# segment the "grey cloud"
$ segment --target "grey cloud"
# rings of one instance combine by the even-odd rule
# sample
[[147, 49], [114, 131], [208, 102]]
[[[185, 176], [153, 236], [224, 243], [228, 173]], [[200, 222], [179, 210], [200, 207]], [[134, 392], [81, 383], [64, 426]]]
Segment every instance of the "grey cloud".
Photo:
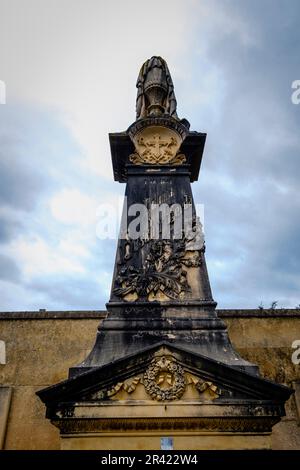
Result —
[[[212, 104], [217, 107], [218, 119], [214, 121], [207, 121], [208, 140], [199, 184], [195, 187], [196, 199], [205, 203], [205, 224], [208, 266], [216, 300], [220, 302], [220, 306], [257, 306], [261, 300], [268, 302], [279, 299], [287, 306], [294, 306], [300, 286], [299, 264], [300, 248], [298, 241], [300, 227], [298, 222], [300, 209], [299, 185], [300, 165], [300, 139], [299, 134], [300, 108], [291, 103], [291, 83], [299, 74], [299, 56], [296, 45], [300, 39], [300, 33], [297, 23], [300, 13], [299, 2], [258, 1], [248, 2], [210, 2], [211, 11], [219, 7], [228, 17], [239, 18], [253, 37], [253, 42], [243, 42], [235, 29], [229, 33], [227, 29], [210, 30], [208, 24], [205, 37], [200, 33], [195, 42], [196, 49], [201, 40], [205, 41], [209, 64], [219, 70], [225, 85], [222, 102]], [[199, 104], [199, 122], [205, 122], [205, 114], [201, 114], [201, 104]], [[216, 269], [216, 263], [222, 263], [224, 269]], [[201, 75], [198, 69], [199, 84], [201, 88]], [[214, 14], [207, 20], [214, 23]]]
[[[44, 305], [40, 305], [39, 301], [36, 303], [35, 308], [60, 309], [72, 308], [77, 309], [102, 309], [108, 300], [111, 283], [111, 277], [114, 261], [116, 241], [112, 240], [97, 240], [91, 250], [91, 258], [86, 263], [86, 273], [58, 275], [45, 275], [41, 278], [34, 277], [31, 281], [26, 283], [26, 287], [33, 293], [33, 299], [36, 293], [43, 296], [44, 300]], [[99, 282], [99, 273], [101, 277], [101, 273], [109, 273], [109, 276], [102, 275], [102, 279]]]
[[85, 174], [78, 163], [80, 155], [80, 148], [75, 142], [68, 129], [61, 123], [59, 114], [50, 110], [22, 104], [8, 104], [0, 107], [0, 203], [15, 209], [30, 211], [40, 202], [42, 196], [63, 185], [67, 185], [76, 178], [81, 179]]
[[34, 125], [29, 116], [21, 118], [21, 110], [14, 109], [7, 105], [0, 107], [0, 124], [1, 128], [0, 139], [0, 202], [2, 206], [28, 211], [33, 209], [38, 200], [38, 196], [46, 185], [46, 181], [40, 168], [40, 164], [34, 156], [32, 149], [32, 145], [37, 145], [30, 138], [30, 122]]
[[36, 308], [57, 309], [62, 310], [67, 308], [80, 309], [101, 309], [107, 300], [106, 295], [102, 292], [100, 283], [98, 283], [92, 279], [87, 279], [84, 277], [64, 276], [66, 277], [52, 276], [46, 276], [39, 280], [37, 278], [26, 286], [33, 291], [41, 293], [45, 296], [45, 305], [36, 305]]
[[0, 173], [1, 177], [0, 186], [0, 199], [2, 203], [11, 207], [27, 210], [32, 209], [37, 199], [37, 195], [41, 190], [43, 186], [41, 179], [37, 175], [30, 173], [27, 169], [16, 163], [16, 157], [11, 154], [7, 154], [5, 148], [0, 150]]
[[21, 223], [8, 216], [1, 215], [0, 218], [0, 244], [8, 242], [12, 239], [19, 233], [22, 228], [22, 224]]
[[5, 281], [9, 281], [16, 282], [20, 280], [21, 274], [19, 267], [17, 265], [14, 260], [7, 256], [3, 254], [0, 254], [0, 279]]

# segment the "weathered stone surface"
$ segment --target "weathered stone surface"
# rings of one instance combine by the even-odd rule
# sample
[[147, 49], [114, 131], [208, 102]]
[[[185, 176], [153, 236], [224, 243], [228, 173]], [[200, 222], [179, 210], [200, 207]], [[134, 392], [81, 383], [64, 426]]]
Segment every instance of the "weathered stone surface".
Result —
[[[108, 315], [97, 335], [94, 347], [84, 361], [69, 370], [71, 378], [97, 367], [101, 367], [128, 356], [134, 355], [162, 343], [168, 343], [215, 360], [233, 368], [258, 375], [257, 366], [243, 359], [232, 347], [225, 324], [217, 316], [205, 261], [205, 247], [202, 223], [197, 215], [190, 182], [197, 180], [198, 172], [191, 162], [196, 161], [199, 169], [205, 142], [205, 134], [189, 131], [190, 125], [186, 119], [179, 120], [176, 111], [176, 100], [172, 81], [166, 62], [160, 57], [154, 56], [144, 63], [138, 77], [137, 120], [129, 126], [126, 132], [113, 135], [112, 144], [112, 160], [115, 173], [120, 175], [119, 181], [127, 182], [110, 297], [107, 307]], [[138, 214], [130, 212], [137, 207], [140, 214], [139, 227], [132, 234], [132, 225]], [[129, 148], [126, 141], [126, 134], [132, 142], [134, 150], [128, 153]], [[187, 156], [184, 146], [190, 136], [194, 144], [187, 146]], [[160, 211], [164, 209], [168, 211], [160, 217]]]
[[[66, 378], [68, 368], [82, 359], [93, 344], [95, 330], [106, 312], [86, 312], [81, 313], [59, 312], [18, 312], [0, 313], [0, 338], [5, 340], [8, 351], [6, 365], [0, 365], [1, 384], [12, 386], [15, 398], [11, 404], [5, 443], [5, 449], [60, 449], [59, 431], [45, 417], [45, 409], [35, 392], [46, 386], [51, 385]], [[224, 319], [228, 327], [233, 345], [242, 355], [258, 365], [263, 375], [274, 381], [277, 376], [276, 367], [269, 369], [269, 363], [275, 363], [287, 372], [280, 383], [291, 385], [293, 381], [300, 380], [300, 366], [292, 365], [291, 356], [293, 352], [291, 345], [295, 339], [300, 339], [300, 310], [281, 310], [273, 312], [254, 310], [231, 310], [219, 311], [219, 316]], [[271, 439], [271, 449], [300, 449], [300, 430], [294, 396], [292, 396], [286, 404], [287, 417], [273, 427]], [[41, 346], [41, 338], [43, 338], [43, 347], [39, 358], [40, 366], [36, 363], [31, 351]], [[22, 373], [24, 346], [25, 339], [28, 352], [27, 359], [27, 374]], [[49, 382], [45, 382], [41, 373], [47, 363]], [[117, 439], [108, 436], [105, 445], [116, 443]], [[23, 378], [22, 382], [15, 375], [17, 364]], [[160, 434], [151, 439], [159, 446]], [[123, 446], [120, 433], [119, 449]], [[79, 445], [81, 438], [77, 438], [75, 445]], [[89, 444], [81, 442], [82, 448]], [[22, 419], [18, 418], [22, 408]], [[60, 354], [60, 349], [64, 349], [64, 354]], [[146, 438], [137, 438], [144, 442]], [[68, 439], [62, 441], [64, 446]], [[26, 422], [26, 429], [22, 428]], [[187, 436], [187, 441], [192, 438]], [[17, 326], [17, 322], [23, 326]]]
[[94, 340], [91, 331], [91, 324], [96, 330], [100, 320], [60, 320], [56, 321], [46, 319], [40, 320], [25, 320], [2, 321], [1, 325], [0, 336], [6, 343], [7, 355], [7, 366], [0, 366], [0, 382], [9, 385], [46, 385], [64, 379], [66, 374], [66, 370], [78, 361], [78, 355], [83, 359], [92, 347]]
[[[252, 436], [251, 440], [246, 436], [233, 434], [222, 435], [217, 433], [211, 436], [204, 433], [186, 432], [182, 434], [175, 432], [173, 434], [174, 450], [192, 450], [196, 449], [209, 450], [237, 450], [270, 449], [270, 437], [262, 435], [258, 436]], [[126, 436], [122, 433], [112, 435], [106, 434], [100, 434], [93, 437], [74, 436], [62, 439], [62, 449], [67, 450], [74, 450], [78, 449], [87, 450], [101, 450], [105, 449], [118, 450], [124, 450], [124, 448], [131, 450], [151, 450], [160, 449], [160, 440], [163, 432], [159, 432], [155, 435], [143, 434], [127, 434]]]
[[[179, 442], [185, 432], [227, 434], [232, 433], [233, 442], [237, 434], [248, 438], [248, 446], [252, 448], [251, 440], [254, 435], [271, 434], [272, 428], [284, 414], [284, 404], [291, 394], [290, 389], [226, 365], [203, 356], [167, 343], [162, 343], [135, 354], [99, 367], [92, 367], [86, 373], [76, 375], [61, 383], [37, 392], [37, 395], [47, 404], [47, 416], [60, 430], [62, 436], [73, 439], [76, 434], [89, 435], [93, 442], [95, 437], [99, 435], [99, 442], [104, 446], [103, 433], [114, 435], [121, 431], [128, 433], [135, 432], [142, 436], [146, 432], [151, 436], [157, 432], [171, 434], [176, 430]], [[184, 393], [190, 385], [199, 391], [198, 397], [192, 399], [185, 397]], [[144, 387], [144, 393], [137, 396], [128, 396], [136, 390], [138, 383]], [[196, 439], [191, 445], [194, 450], [205, 444]], [[211, 390], [211, 397], [203, 393]], [[126, 392], [116, 398], [119, 391]], [[124, 443], [124, 450], [128, 449], [128, 444]], [[265, 443], [256, 448], [264, 448]]]

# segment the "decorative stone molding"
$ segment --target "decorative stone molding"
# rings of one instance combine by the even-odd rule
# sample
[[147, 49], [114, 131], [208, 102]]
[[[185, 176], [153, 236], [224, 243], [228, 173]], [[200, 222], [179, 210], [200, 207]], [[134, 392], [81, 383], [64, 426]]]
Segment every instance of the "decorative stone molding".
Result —
[[184, 154], [181, 153], [173, 155], [168, 154], [169, 149], [165, 149], [162, 153], [159, 148], [159, 156], [153, 155], [151, 151], [148, 148], [143, 155], [136, 153], [130, 155], [129, 158], [130, 162], [134, 164], [140, 165], [145, 164], [165, 164], [180, 165], [186, 162], [186, 158]]
[[160, 401], [179, 399], [183, 394], [185, 390], [186, 384], [185, 376], [183, 368], [171, 358], [167, 358], [165, 355], [160, 358], [154, 359], [149, 367], [144, 374], [143, 381], [146, 390], [153, 400], [154, 399]]
[[96, 419], [92, 417], [82, 418], [80, 420], [68, 419], [56, 419], [51, 422], [57, 426], [62, 434], [82, 432], [129, 431], [181, 431], [219, 432], [234, 433], [270, 433], [273, 426], [279, 421], [279, 417], [244, 418], [242, 417], [195, 417], [182, 418], [178, 417], [166, 418], [128, 418]]
[[141, 377], [133, 377], [135, 378], [122, 382], [120, 382], [113, 387], [108, 391], [107, 392], [107, 396], [109, 397], [113, 396], [118, 392], [122, 390], [123, 390], [129, 394], [130, 394], [135, 390], [137, 386], [141, 381]]
[[[183, 267], [189, 268], [200, 267], [202, 262], [201, 255], [205, 248], [204, 244], [201, 250], [189, 251], [185, 250], [186, 244], [186, 239], [181, 240], [175, 240], [172, 245], [168, 240], [156, 240], [144, 241], [144, 246], [147, 245], [148, 249], [148, 254], [143, 268], [135, 267], [130, 263], [130, 258], [125, 260], [125, 256], [119, 265], [115, 283], [115, 287], [113, 291], [116, 296], [124, 298], [130, 294], [135, 296], [132, 300], [147, 300], [154, 299], [157, 293], [163, 294], [165, 298], [174, 300], [182, 298], [184, 294], [191, 291], [190, 285], [187, 280], [187, 272]], [[127, 251], [131, 254], [132, 248], [129, 247]]]
[[135, 377], [122, 382], [119, 382], [108, 390], [103, 390], [95, 392], [88, 397], [89, 399], [94, 400], [102, 400], [104, 399], [113, 397], [115, 395], [120, 391], [124, 390], [126, 393], [131, 394], [136, 388], [139, 383], [143, 381], [141, 376], [137, 376]]
[[210, 381], [206, 381], [200, 378], [185, 372], [183, 368], [170, 356], [162, 356], [152, 360], [152, 361], [145, 373], [115, 384], [110, 388], [92, 393], [86, 398], [92, 400], [106, 400], [116, 396], [120, 392], [124, 391], [128, 395], [132, 394], [136, 389], [139, 383], [143, 386], [146, 393], [154, 400], [160, 401], [177, 400], [181, 398], [185, 391], [187, 386], [195, 387], [201, 397], [204, 393], [207, 399], [213, 400], [221, 395], [221, 390], [214, 384]]
[[187, 134], [188, 130], [183, 124], [178, 121], [171, 118], [157, 117], [155, 118], [151, 117], [137, 122], [129, 128], [128, 133], [135, 147], [135, 153], [130, 155], [129, 160], [134, 164], [149, 164], [162, 165], [166, 164], [179, 165], [186, 162], [186, 156], [179, 152], [180, 147]]
[[170, 129], [162, 127], [150, 127], [145, 129], [134, 138], [134, 142], [136, 153], [130, 155], [129, 160], [135, 164], [171, 164], [178, 165], [186, 162], [186, 158], [183, 154], [178, 153], [182, 140], [176, 132]]
[[195, 386], [200, 395], [206, 392], [208, 393], [208, 395], [212, 400], [221, 396], [221, 390], [214, 384], [210, 381], [206, 381], [198, 377], [188, 374], [187, 379], [187, 384]]
[[130, 138], [133, 142], [136, 135], [145, 129], [149, 127], [164, 127], [172, 129], [178, 133], [180, 137], [183, 141], [187, 135], [188, 135], [189, 131], [188, 127], [181, 122], [172, 118], [169, 116], [161, 116], [157, 117], [150, 117], [136, 121], [129, 127], [127, 131]]

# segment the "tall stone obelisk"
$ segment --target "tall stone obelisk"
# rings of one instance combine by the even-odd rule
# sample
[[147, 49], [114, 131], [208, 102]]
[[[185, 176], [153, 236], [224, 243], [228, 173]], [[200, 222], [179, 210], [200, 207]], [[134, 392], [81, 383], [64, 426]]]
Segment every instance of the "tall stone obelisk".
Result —
[[[120, 238], [118, 244], [110, 300], [107, 305], [108, 315], [98, 334], [96, 345], [87, 359], [78, 367], [71, 369], [71, 375], [80, 373], [88, 367], [103, 365], [115, 360], [166, 340], [171, 343], [223, 362], [233, 367], [256, 373], [258, 368], [240, 358], [231, 346], [224, 322], [217, 318], [205, 262], [205, 248], [201, 226], [197, 221], [190, 181], [197, 180], [206, 136], [202, 133], [190, 132], [188, 120], [179, 120], [176, 110], [176, 101], [173, 84], [166, 62], [161, 57], [153, 57], [142, 66], [137, 83], [137, 119], [129, 128], [126, 133], [110, 135], [114, 172], [116, 181], [126, 182], [125, 200]], [[139, 231], [135, 219], [139, 210]]]
[[265, 448], [273, 426], [284, 413], [284, 403], [291, 393], [290, 389], [270, 382], [260, 377], [257, 366], [243, 360], [232, 347], [225, 324], [217, 316], [206, 267], [204, 242], [201, 224], [196, 214], [191, 185], [198, 177], [206, 135], [189, 129], [190, 125], [186, 119], [179, 119], [173, 84], [166, 62], [160, 57], [152, 57], [142, 66], [137, 83], [136, 121], [125, 132], [110, 134], [111, 149], [115, 180], [126, 183], [126, 187], [120, 237], [118, 241], [110, 300], [107, 304], [108, 315], [99, 329], [94, 347], [88, 357], [80, 364], [70, 369], [68, 380], [37, 393], [47, 405], [47, 415], [67, 439], [63, 439], [65, 448], [104, 448], [109, 448], [111, 436], [115, 436], [114, 445], [119, 448], [160, 448], [160, 438], [167, 434], [174, 444], [174, 448]]

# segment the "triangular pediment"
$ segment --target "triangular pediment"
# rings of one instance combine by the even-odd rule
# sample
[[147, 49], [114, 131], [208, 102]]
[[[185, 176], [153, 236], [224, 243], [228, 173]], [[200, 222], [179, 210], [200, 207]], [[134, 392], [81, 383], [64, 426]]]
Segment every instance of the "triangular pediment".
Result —
[[40, 391], [36, 394], [48, 405], [63, 402], [80, 402], [108, 400], [140, 400], [146, 397], [150, 400], [166, 401], [175, 400], [216, 400], [220, 401], [245, 400], [269, 400], [281, 402], [287, 400], [291, 393], [291, 389], [262, 378], [231, 367], [202, 355], [193, 353], [182, 348], [175, 347], [167, 342], [163, 342], [133, 355], [128, 356], [101, 367], [93, 367], [88, 371]]

